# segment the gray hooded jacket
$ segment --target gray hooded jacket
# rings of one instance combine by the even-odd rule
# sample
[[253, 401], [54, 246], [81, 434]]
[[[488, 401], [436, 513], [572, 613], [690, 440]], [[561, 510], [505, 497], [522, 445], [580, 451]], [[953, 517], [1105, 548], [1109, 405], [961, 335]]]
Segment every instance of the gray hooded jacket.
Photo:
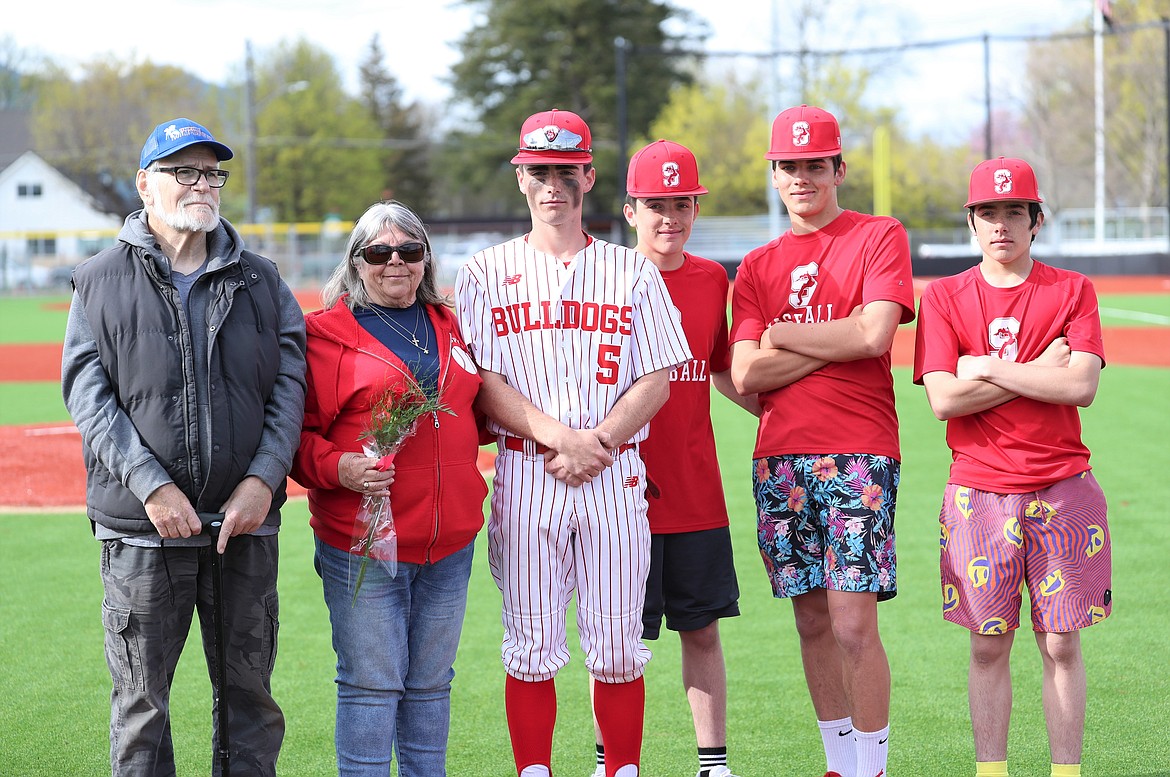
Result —
[[171, 280], [169, 263], [147, 226], [144, 210], [128, 216], [115, 245], [81, 264], [73, 274], [74, 292], [63, 349], [62, 384], [65, 403], [82, 436], [87, 475], [88, 516], [109, 534], [146, 534], [154, 532], [143, 503], [156, 488], [174, 481], [198, 511], [218, 512], [243, 477], [257, 476], [273, 490], [273, 502], [262, 533], [275, 532], [285, 495], [285, 483], [298, 442], [305, 396], [305, 332], [302, 309], [270, 260], [245, 250], [240, 236], [225, 219], [209, 237], [206, 273], [194, 283], [185, 309]]

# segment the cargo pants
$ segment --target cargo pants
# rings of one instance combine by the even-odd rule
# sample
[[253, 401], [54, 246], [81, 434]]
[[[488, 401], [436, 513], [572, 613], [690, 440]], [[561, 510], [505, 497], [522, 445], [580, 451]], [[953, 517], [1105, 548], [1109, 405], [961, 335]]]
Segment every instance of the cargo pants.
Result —
[[[110, 738], [112, 777], [171, 777], [176, 774], [169, 709], [170, 686], [190, 628], [194, 611], [198, 611], [206, 664], [213, 683], [216, 673], [210, 547], [136, 547], [117, 540], [102, 541], [101, 571], [104, 593], [102, 608], [106, 656], [112, 680]], [[272, 777], [284, 733], [284, 715], [271, 694], [271, 675], [275, 659], [278, 627], [277, 573], [278, 561], [278, 535], [233, 537], [223, 558], [223, 600], [227, 686], [220, 695], [227, 700], [231, 775], [235, 777]], [[215, 752], [218, 741], [218, 711], [211, 709], [213, 748], [209, 772], [217, 777], [221, 766]]]

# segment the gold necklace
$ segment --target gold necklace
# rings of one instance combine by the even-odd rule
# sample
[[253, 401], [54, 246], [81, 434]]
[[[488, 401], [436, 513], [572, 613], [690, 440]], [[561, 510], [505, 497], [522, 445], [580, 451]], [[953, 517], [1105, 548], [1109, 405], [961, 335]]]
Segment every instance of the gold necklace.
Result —
[[429, 336], [427, 327], [423, 324], [423, 334], [424, 340], [421, 345], [417, 335], [417, 331], [422, 322], [422, 307], [420, 303], [416, 307], [416, 317], [413, 329], [409, 331], [380, 310], [376, 304], [371, 303], [369, 308], [376, 316], [393, 330], [399, 333], [421, 352], [429, 355]]

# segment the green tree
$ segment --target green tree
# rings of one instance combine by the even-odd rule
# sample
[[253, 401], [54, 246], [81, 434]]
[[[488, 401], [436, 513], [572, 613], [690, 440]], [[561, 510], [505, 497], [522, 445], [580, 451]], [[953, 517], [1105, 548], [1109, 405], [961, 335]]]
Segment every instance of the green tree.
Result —
[[965, 211], [962, 207], [966, 200], [969, 172], [981, 160], [973, 148], [965, 145], [949, 146], [938, 143], [930, 138], [908, 138], [896, 132], [891, 125], [891, 179], [893, 216], [901, 221], [911, 233], [912, 239], [916, 231], [965, 229]]
[[141, 206], [133, 185], [143, 141], [156, 125], [169, 118], [185, 116], [205, 124], [218, 135], [217, 89], [206, 84], [180, 68], [105, 57], [83, 65], [81, 79], [74, 81], [62, 70], [51, 66], [37, 76], [41, 81], [31, 119], [34, 148], [42, 158], [98, 195], [107, 211], [125, 215]]
[[434, 205], [429, 167], [431, 144], [425, 140], [424, 129], [427, 117], [421, 106], [405, 103], [403, 90], [397, 79], [384, 64], [385, 56], [378, 33], [371, 40], [365, 57], [360, 66], [359, 73], [361, 99], [374, 123], [381, 128], [385, 147], [382, 157], [382, 168], [384, 172], [384, 197], [398, 199], [425, 217], [433, 210]]
[[[1105, 196], [1107, 207], [1167, 205], [1165, 40], [1162, 20], [1170, 16], [1170, 0], [1113, 0], [1114, 29], [1107, 29], [1103, 42], [1105, 93]], [[1036, 166], [1046, 204], [1055, 211], [1070, 207], [1091, 208], [1095, 199], [1095, 106], [1093, 37], [1089, 34], [1090, 22], [1088, 18], [1062, 38], [1030, 44], [1024, 80], [1027, 85], [1022, 120], [1026, 133], [1021, 142], [1003, 153], [1027, 158]]]
[[[978, 160], [967, 146], [947, 147], [928, 138], [910, 138], [902, 131], [896, 108], [865, 105], [869, 71], [845, 67], [838, 59], [827, 58], [808, 71], [818, 77], [802, 85], [802, 98], [836, 114], [842, 127], [847, 179], [839, 194], [843, 207], [872, 213], [875, 174], [873, 154], [874, 132], [879, 126], [890, 134], [891, 156], [888, 174], [893, 195], [893, 215], [911, 229], [962, 227], [962, 202], [969, 170]], [[722, 70], [715, 77], [705, 76], [694, 84], [677, 88], [648, 133], [631, 144], [632, 151], [653, 139], [666, 138], [685, 144], [696, 154], [703, 183], [712, 193], [703, 199], [703, 215], [711, 216], [760, 214], [766, 211], [770, 172], [763, 155], [770, 142], [771, 115], [765, 105], [765, 92], [756, 77], [741, 81], [733, 71]]]
[[[453, 67], [451, 81], [455, 97], [468, 105], [480, 124], [481, 143], [462, 144], [468, 164], [458, 166], [461, 171], [487, 159], [511, 159], [523, 120], [536, 111], [559, 108], [576, 112], [590, 124], [598, 182], [586, 205], [596, 211], [617, 213], [616, 150], [618, 131], [617, 37], [633, 42], [626, 85], [629, 135], [644, 134], [668, 98], [671, 88], [692, 78], [682, 59], [660, 55], [660, 49], [679, 47], [695, 38], [691, 33], [676, 35], [667, 31], [669, 19], [686, 23], [691, 16], [659, 0], [464, 0], [479, 11], [478, 19], [458, 43], [463, 58]], [[511, 193], [515, 184], [497, 173], [489, 178], [501, 202], [516, 203], [511, 209], [515, 213], [524, 202]], [[466, 133], [454, 133], [454, 138], [478, 133], [470, 127]], [[489, 185], [489, 181], [471, 180], [468, 185]], [[488, 172], [499, 171], [488, 164]]]
[[631, 144], [631, 152], [654, 140], [667, 139], [686, 145], [697, 156], [702, 184], [711, 192], [701, 200], [703, 216], [754, 215], [767, 210], [767, 162], [762, 158], [770, 138], [770, 121], [758, 83], [740, 83], [733, 78], [728, 81], [694, 83], [676, 88], [657, 119], [652, 123], [648, 134]]
[[[282, 42], [256, 66], [256, 93], [263, 108], [256, 113], [257, 201], [261, 208], [270, 208], [276, 221], [319, 222], [331, 213], [352, 221], [373, 202], [381, 198], [385, 185], [381, 162], [382, 132], [360, 100], [346, 95], [332, 56], [303, 39], [293, 42]], [[289, 89], [294, 83], [305, 88]]]
[[36, 79], [28, 75], [32, 70], [37, 69], [32, 55], [18, 46], [14, 38], [9, 35], [0, 37], [0, 110], [11, 110], [26, 111], [30, 109], [35, 99]]

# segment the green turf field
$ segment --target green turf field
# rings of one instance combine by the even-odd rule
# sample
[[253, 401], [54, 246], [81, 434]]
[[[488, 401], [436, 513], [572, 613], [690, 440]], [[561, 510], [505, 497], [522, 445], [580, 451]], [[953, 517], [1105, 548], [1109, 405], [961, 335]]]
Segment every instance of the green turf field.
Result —
[[0, 296], [0, 344], [15, 343], [60, 343], [63, 338], [70, 297], [66, 295], [33, 295], [29, 296]]
[[1137, 326], [1170, 326], [1170, 294], [1136, 294], [1134, 295], [1101, 295], [1098, 300], [1103, 326], [1112, 327]]
[[[69, 301], [69, 295], [0, 296], [0, 343], [60, 343], [63, 334]], [[1170, 325], [1170, 293], [1129, 295], [1103, 294], [1099, 298], [1103, 324], [1107, 326], [1131, 326]]]
[[[1096, 473], [1110, 500], [1114, 561], [1115, 615], [1083, 636], [1090, 683], [1085, 762], [1086, 777], [1153, 777], [1170, 775], [1170, 750], [1160, 724], [1170, 692], [1170, 637], [1168, 588], [1158, 571], [1170, 539], [1170, 481], [1162, 475], [1170, 423], [1163, 401], [1170, 391], [1170, 370], [1110, 366], [1104, 371], [1097, 401], [1082, 415]], [[82, 515], [0, 515], [0, 737], [5, 775], [95, 775], [107, 772], [108, 678], [102, 650], [97, 546]], [[899, 368], [896, 377], [903, 436], [903, 476], [898, 511], [900, 595], [881, 607], [882, 631], [893, 674], [891, 776], [960, 777], [974, 773], [965, 694], [967, 636], [939, 616], [937, 510], [949, 459], [941, 424], [929, 413], [922, 390]], [[788, 603], [772, 600], [756, 550], [748, 465], [754, 430], [750, 418], [720, 398], [716, 400], [716, 427], [732, 519], [743, 615], [722, 624], [729, 679], [729, 748], [736, 773], [747, 776], [818, 775], [824, 771], [819, 739], [804, 684]], [[311, 538], [303, 500], [287, 508], [282, 542], [280, 651], [273, 685], [287, 716], [288, 730], [281, 761], [281, 775], [325, 775], [332, 769], [333, 662], [327, 617], [311, 562]], [[503, 709], [498, 592], [488, 573], [481, 534], [454, 688], [449, 773], [474, 777], [513, 776]], [[680, 686], [678, 640], [670, 633], [651, 645], [643, 771], [648, 777], [695, 774], [690, 716]], [[191, 640], [176, 679], [172, 712], [180, 775], [208, 773], [210, 687], [196, 641]], [[1010, 750], [1012, 775], [1047, 775], [1048, 758], [1039, 697], [1039, 661], [1032, 638], [1023, 631], [1014, 654], [1015, 704]], [[554, 766], [558, 775], [584, 777], [592, 771], [592, 736], [585, 672], [577, 649], [571, 664], [558, 678], [559, 711]]]

